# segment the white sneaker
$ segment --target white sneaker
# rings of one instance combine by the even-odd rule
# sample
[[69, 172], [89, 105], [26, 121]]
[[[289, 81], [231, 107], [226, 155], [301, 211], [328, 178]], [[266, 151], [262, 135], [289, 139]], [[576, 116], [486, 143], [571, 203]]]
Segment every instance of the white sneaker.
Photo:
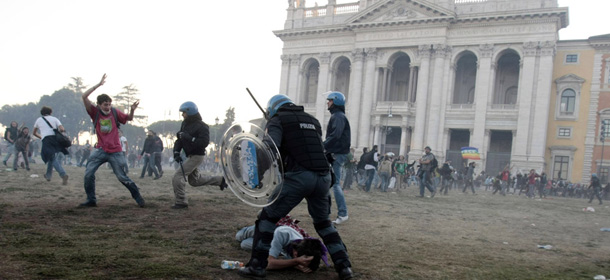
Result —
[[347, 216], [340, 216], [334, 221], [333, 222], [333, 223], [338, 224], [340, 224], [348, 220], [349, 217]]

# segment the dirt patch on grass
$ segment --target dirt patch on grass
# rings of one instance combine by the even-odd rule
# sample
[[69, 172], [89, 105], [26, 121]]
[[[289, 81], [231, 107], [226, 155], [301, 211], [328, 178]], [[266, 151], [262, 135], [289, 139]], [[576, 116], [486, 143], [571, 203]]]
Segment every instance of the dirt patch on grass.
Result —
[[[109, 169], [101, 168], [97, 174], [98, 207], [86, 209], [75, 208], [86, 199], [83, 188], [84, 168], [66, 167], [71, 182], [63, 187], [56, 173], [51, 183], [43, 179], [44, 165], [34, 164], [31, 172], [0, 170], [0, 237], [1, 279], [242, 279], [233, 271], [221, 270], [220, 263], [223, 259], [247, 261], [250, 253], [240, 249], [233, 236], [240, 227], [253, 224], [258, 210], [241, 202], [229, 190], [221, 191], [216, 186], [188, 187], [189, 210], [172, 210], [173, 195], [170, 169], [161, 180], [139, 179], [136, 170], [129, 176], [136, 181], [148, 206], [140, 209]], [[448, 195], [431, 198], [416, 198], [417, 190], [412, 187], [393, 193], [372, 192], [368, 194], [356, 189], [345, 192], [350, 219], [337, 227], [347, 247], [358, 279], [590, 279], [599, 274], [610, 276], [610, 233], [599, 230], [610, 226], [610, 210], [607, 205], [588, 204], [587, 200], [567, 198], [534, 200], [512, 195], [504, 197], [480, 190], [476, 196], [453, 191]], [[269, 271], [267, 279], [338, 279], [333, 268], [324, 267], [309, 276], [295, 270]], [[291, 213], [309, 233], [316, 235], [304, 201]], [[551, 250], [538, 249], [537, 245], [553, 245]], [[586, 206], [594, 206], [595, 212], [581, 211]], [[337, 214], [334, 205], [332, 219]]]

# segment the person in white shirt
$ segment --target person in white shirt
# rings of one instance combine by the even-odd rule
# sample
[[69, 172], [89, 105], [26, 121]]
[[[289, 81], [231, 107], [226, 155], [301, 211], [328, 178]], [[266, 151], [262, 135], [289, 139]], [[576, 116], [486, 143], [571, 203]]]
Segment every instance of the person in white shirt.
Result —
[[34, 125], [33, 135], [38, 138], [42, 139], [41, 159], [47, 164], [47, 170], [44, 177], [47, 181], [51, 181], [53, 168], [57, 171], [62, 179], [62, 184], [67, 186], [69, 176], [68, 176], [57, 158], [56, 154], [60, 152], [65, 155], [69, 153], [66, 148], [61, 147], [57, 141], [56, 141], [54, 129], [58, 129], [60, 132], [64, 132], [65, 130], [59, 119], [52, 116], [52, 108], [43, 105], [40, 112], [42, 116], [37, 119]]

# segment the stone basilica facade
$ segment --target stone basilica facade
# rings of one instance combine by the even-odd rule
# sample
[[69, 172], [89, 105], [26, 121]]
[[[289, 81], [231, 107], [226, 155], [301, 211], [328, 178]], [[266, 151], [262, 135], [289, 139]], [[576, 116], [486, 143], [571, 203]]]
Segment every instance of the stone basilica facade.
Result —
[[295, 1], [290, 0], [284, 29], [274, 32], [283, 42], [280, 92], [286, 94], [326, 125], [329, 115], [323, 93], [332, 90], [341, 91], [347, 96], [346, 113], [351, 125], [352, 146], [360, 152], [363, 147], [378, 145], [381, 151], [408, 156], [412, 160], [420, 158], [425, 146], [430, 146], [440, 162], [447, 159], [457, 166], [461, 164], [461, 147], [477, 147], [481, 157], [478, 165], [488, 172], [497, 172], [509, 163], [522, 169], [535, 168], [539, 172], [545, 169], [545, 154], [549, 112], [554, 59], [559, 30], [568, 25], [568, 9], [559, 7], [556, 0], [367, 0], [346, 4], [337, 4], [332, 0], [325, 6], [305, 7], [305, 0]]

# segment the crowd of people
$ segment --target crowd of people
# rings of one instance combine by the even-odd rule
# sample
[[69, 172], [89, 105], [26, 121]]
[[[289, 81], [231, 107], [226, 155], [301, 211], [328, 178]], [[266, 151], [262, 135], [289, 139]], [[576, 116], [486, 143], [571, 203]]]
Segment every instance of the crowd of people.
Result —
[[419, 197], [423, 197], [426, 189], [428, 189], [432, 198], [437, 194], [448, 195], [450, 191], [475, 194], [479, 191], [489, 191], [493, 194], [505, 195], [509, 194], [533, 198], [560, 197], [579, 198], [591, 200], [599, 196], [599, 203], [610, 198], [610, 182], [602, 187], [596, 174], [592, 175], [591, 184], [573, 183], [564, 179], [549, 179], [544, 171], [539, 174], [532, 168], [527, 174], [523, 174], [520, 170], [513, 174], [509, 171], [514, 167], [508, 167], [494, 176], [483, 171], [476, 173], [476, 165], [474, 161], [461, 168], [452, 166], [450, 161], [446, 161], [440, 166], [433, 162], [430, 147], [426, 147], [425, 154], [421, 159], [408, 162], [404, 156], [396, 156], [392, 151], [380, 156], [376, 144], [370, 151], [365, 147], [358, 161], [355, 157], [355, 149], [351, 149], [347, 157], [349, 158], [342, 171], [344, 175], [343, 190], [350, 190], [354, 184], [365, 192], [371, 192], [371, 186], [381, 192], [394, 191], [399, 191], [412, 185], [421, 187]]
[[[326, 263], [326, 254], [330, 255], [340, 279], [344, 280], [353, 278], [350, 259], [336, 226], [349, 220], [348, 210], [344, 191], [351, 189], [354, 184], [363, 192], [375, 190], [380, 192], [399, 191], [415, 185], [419, 188], [418, 198], [424, 198], [427, 190], [431, 199], [437, 194], [446, 195], [451, 191], [475, 195], [482, 190], [501, 195], [513, 194], [531, 198], [553, 196], [598, 199], [600, 204], [609, 197], [610, 183], [603, 188], [597, 175], [593, 174], [589, 186], [548, 178], [544, 172], [539, 174], [533, 169], [526, 174], [511, 174], [512, 167], [508, 166], [496, 175], [486, 174], [484, 170], [477, 174], [475, 161], [461, 167], [453, 167], [448, 160], [440, 165], [430, 146], [425, 148], [422, 158], [409, 161], [406, 157], [389, 152], [381, 155], [377, 145], [363, 149], [358, 159], [350, 139], [351, 131], [349, 122], [345, 115], [345, 96], [339, 92], [328, 92], [327, 97], [327, 108], [331, 113], [324, 141], [320, 122], [285, 95], [276, 95], [270, 99], [265, 112], [267, 136], [264, 141], [273, 141], [283, 163], [284, 179], [281, 191], [275, 192], [269, 199], [274, 201], [261, 210], [254, 224], [239, 231], [236, 236], [244, 248], [252, 251], [250, 261], [237, 272], [245, 277], [265, 277], [267, 269], [293, 267], [307, 273], [316, 271], [321, 259]], [[97, 169], [105, 164], [113, 171], [119, 182], [125, 186], [139, 207], [145, 207], [146, 203], [136, 183], [129, 176], [129, 169], [141, 168], [139, 179], [150, 176], [155, 180], [164, 175], [164, 163], [173, 165], [175, 172], [171, 180], [175, 198], [171, 209], [188, 209], [189, 203], [185, 189], [187, 185], [193, 186], [214, 185], [223, 190], [228, 186], [223, 176], [203, 174], [202, 169], [219, 171], [217, 157], [205, 157], [209, 141], [209, 126], [203, 122], [196, 103], [188, 101], [179, 106], [183, 121], [171, 151], [165, 150], [162, 139], [152, 130], [148, 130], [146, 139], [141, 147], [130, 147], [128, 140], [121, 132], [120, 125], [132, 120], [140, 101], [133, 102], [127, 114], [112, 108], [112, 99], [106, 94], [99, 94], [94, 105], [88, 97], [106, 81], [106, 74], [97, 84], [82, 94], [84, 107], [93, 122], [96, 138], [96, 143], [70, 146], [60, 143], [57, 134], [66, 131], [60, 121], [53, 116], [51, 107], [43, 106], [30, 134], [29, 128], [14, 121], [5, 132], [7, 150], [2, 163], [8, 167], [8, 160], [14, 155], [12, 168], [30, 170], [30, 164], [38, 151], [47, 167], [44, 179], [51, 182], [53, 170], [57, 171], [64, 185], [68, 183], [69, 177], [62, 165], [84, 166], [84, 188], [87, 199], [78, 207], [97, 207], [95, 182]], [[307, 200], [309, 214], [320, 239], [313, 238], [299, 227], [288, 213], [303, 200]], [[337, 205], [337, 217], [331, 221], [331, 193]], [[38, 148], [33, 136], [42, 140], [42, 146]]]

